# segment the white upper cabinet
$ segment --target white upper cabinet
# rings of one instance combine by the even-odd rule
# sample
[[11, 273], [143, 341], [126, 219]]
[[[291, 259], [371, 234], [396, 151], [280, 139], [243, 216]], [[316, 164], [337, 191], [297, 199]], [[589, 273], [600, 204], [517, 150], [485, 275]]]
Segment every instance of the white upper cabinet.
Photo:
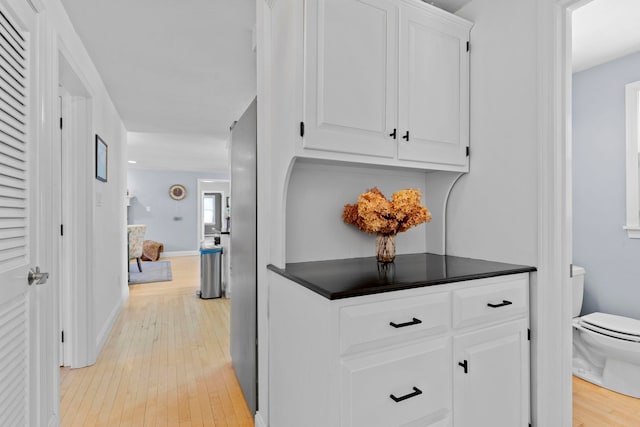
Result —
[[304, 65], [302, 155], [314, 157], [441, 170], [467, 171], [469, 76], [467, 44], [471, 23], [417, 0], [307, 0], [305, 11]]
[[394, 2], [385, 0], [307, 0], [305, 52], [305, 115], [304, 147], [332, 151], [392, 158], [395, 154], [395, 143], [389, 135], [397, 123], [397, 33], [398, 9]]
[[469, 65], [467, 49], [469, 30], [467, 26], [454, 25], [437, 16], [421, 13], [420, 9], [407, 6], [400, 10], [399, 89], [399, 127], [402, 136], [398, 144], [398, 158], [401, 160], [439, 163], [463, 166], [467, 164], [466, 148], [469, 140]]

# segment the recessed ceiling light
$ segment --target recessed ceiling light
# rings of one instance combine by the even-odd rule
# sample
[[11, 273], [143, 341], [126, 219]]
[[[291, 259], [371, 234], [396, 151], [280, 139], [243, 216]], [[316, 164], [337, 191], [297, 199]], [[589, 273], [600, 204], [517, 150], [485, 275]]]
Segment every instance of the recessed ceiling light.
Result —
[[135, 164], [138, 163], [134, 160], [129, 160], [128, 163], [131, 164]]

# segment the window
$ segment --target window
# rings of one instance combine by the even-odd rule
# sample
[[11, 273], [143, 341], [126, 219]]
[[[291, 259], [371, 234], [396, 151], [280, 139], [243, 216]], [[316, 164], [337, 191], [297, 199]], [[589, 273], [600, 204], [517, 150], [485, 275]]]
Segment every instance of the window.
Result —
[[203, 197], [203, 222], [206, 224], [215, 224], [215, 199], [214, 194], [210, 193], [205, 193]]
[[204, 231], [204, 236], [211, 236], [217, 231], [221, 231], [222, 229], [221, 211], [222, 207], [222, 194], [215, 192], [206, 192], [202, 194], [202, 215]]
[[626, 127], [626, 195], [627, 203], [625, 228], [629, 238], [640, 238], [640, 206], [639, 157], [640, 147], [639, 143], [640, 129], [640, 80], [626, 85], [625, 91]]

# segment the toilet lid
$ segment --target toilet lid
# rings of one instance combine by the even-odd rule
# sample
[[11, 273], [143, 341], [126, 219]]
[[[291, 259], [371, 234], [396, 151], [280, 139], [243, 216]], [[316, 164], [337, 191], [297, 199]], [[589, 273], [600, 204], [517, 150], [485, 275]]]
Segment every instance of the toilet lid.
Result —
[[596, 312], [580, 317], [580, 323], [582, 326], [600, 333], [632, 341], [640, 341], [640, 321], [635, 319], [603, 313]]

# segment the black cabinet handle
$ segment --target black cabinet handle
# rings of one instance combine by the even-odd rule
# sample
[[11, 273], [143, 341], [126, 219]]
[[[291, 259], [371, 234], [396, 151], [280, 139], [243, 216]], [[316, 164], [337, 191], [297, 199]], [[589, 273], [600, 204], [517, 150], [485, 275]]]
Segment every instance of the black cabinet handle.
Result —
[[391, 132], [389, 135], [390, 136], [395, 140], [397, 137], [397, 131], [394, 127], [392, 134]]
[[397, 324], [393, 322], [388, 323], [391, 324], [389, 325], [395, 328], [400, 328], [408, 326], [415, 325], [422, 323], [422, 321], [421, 320], [414, 317], [411, 321], [403, 323]]
[[464, 368], [464, 373], [467, 374], [468, 372], [468, 364], [467, 360], [462, 361], [464, 362], [459, 362], [458, 365]]
[[507, 300], [503, 300], [502, 303], [496, 304], [488, 303], [487, 306], [492, 308], [496, 308], [505, 306], [513, 304], [512, 303], [512, 302]]
[[403, 396], [397, 397], [392, 394], [391, 393], [390, 397], [393, 401], [397, 403], [402, 401], [422, 394], [423, 392], [419, 389], [417, 387], [413, 387], [414, 391], [408, 394]]
[[405, 134], [402, 138], [403, 139], [405, 139], [408, 143], [409, 139], [409, 131], [407, 130]]

